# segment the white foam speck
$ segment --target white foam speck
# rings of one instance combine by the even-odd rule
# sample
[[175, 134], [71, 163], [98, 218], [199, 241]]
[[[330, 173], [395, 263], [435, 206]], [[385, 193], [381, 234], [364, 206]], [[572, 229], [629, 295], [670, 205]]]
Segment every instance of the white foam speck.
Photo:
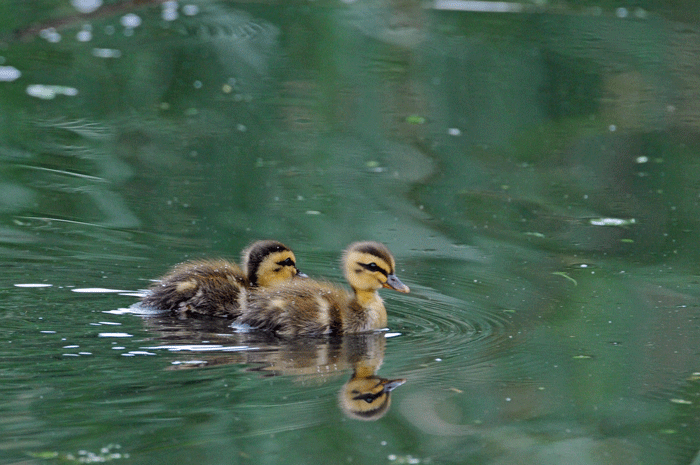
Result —
[[0, 81], [9, 82], [13, 81], [21, 77], [21, 72], [16, 68], [12, 66], [0, 66]]
[[87, 42], [91, 40], [92, 38], [92, 32], [88, 30], [80, 30], [76, 35], [76, 39], [80, 42]]
[[173, 9], [164, 9], [162, 12], [161, 16], [164, 21], [173, 21], [177, 19], [178, 18], [178, 14], [177, 10]]
[[196, 15], [199, 11], [199, 7], [195, 5], [189, 4], [188, 5], [184, 5], [182, 8], [182, 12], [187, 16], [192, 16]]
[[125, 15], [120, 19], [120, 23], [127, 28], [134, 28], [140, 26], [142, 21], [140, 17], [135, 14], [131, 13]]
[[93, 48], [91, 53], [94, 57], [107, 59], [110, 58], [119, 58], [122, 56], [122, 52], [120, 50], [107, 48]]
[[588, 222], [592, 225], [599, 226], [627, 226], [635, 224], [636, 220], [633, 218], [629, 219], [615, 218], [595, 218], [597, 219], [592, 219]]
[[33, 84], [26, 87], [26, 93], [31, 96], [45, 100], [49, 100], [54, 99], [57, 95], [74, 96], [78, 95], [78, 89], [70, 87], [53, 85]]
[[90, 13], [96, 10], [101, 6], [102, 6], [103, 0], [71, 0], [71, 4], [75, 9], [81, 13]]
[[159, 310], [143, 307], [137, 303], [127, 308], [121, 308], [110, 310], [103, 311], [103, 313], [115, 315], [123, 315], [128, 314], [144, 316], [146, 317], [151, 316], [156, 316], [161, 315], [168, 312], [167, 311]]
[[51, 27], [51, 28], [44, 29], [39, 32], [39, 36], [44, 39], [51, 43], [57, 43], [61, 41], [61, 35], [57, 32], [55, 28]]

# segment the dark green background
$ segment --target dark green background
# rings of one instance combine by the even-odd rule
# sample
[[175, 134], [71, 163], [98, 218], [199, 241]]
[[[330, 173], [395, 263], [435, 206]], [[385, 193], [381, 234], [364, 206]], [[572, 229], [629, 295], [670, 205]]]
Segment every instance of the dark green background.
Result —
[[[68, 1], [5, 2], [0, 7], [0, 64], [20, 70], [21, 78], [0, 85], [0, 464], [78, 462], [102, 458], [124, 463], [173, 464], [286, 463], [683, 464], [700, 462], [700, 313], [698, 309], [698, 219], [700, 215], [700, 7], [694, 2], [536, 2], [517, 15], [433, 10], [431, 2], [360, 0], [352, 2], [180, 2], [177, 20], [164, 21], [160, 2], [107, 2], [94, 13], [80, 16]], [[364, 239], [384, 241], [396, 255], [398, 276], [413, 289], [407, 296], [384, 291], [390, 325], [380, 376], [408, 379], [393, 395], [390, 413], [373, 423], [344, 417], [336, 398], [351, 372], [349, 364], [328, 364], [329, 341], [305, 341], [302, 352], [291, 342], [250, 340], [227, 327], [172, 321], [126, 309], [138, 299], [132, 295], [177, 262], [193, 257], [237, 257], [243, 246], [258, 238], [276, 238], [293, 248], [305, 273], [342, 281], [337, 259], [348, 242]], [[34, 84], [71, 87], [78, 93], [40, 100], [26, 91]], [[285, 358], [296, 367], [272, 375], [252, 368]], [[128, 32], [120, 21], [127, 14], [137, 14], [142, 24]], [[96, 58], [94, 48], [119, 51], [117, 58]], [[196, 15], [183, 15], [184, 4], [198, 6]], [[90, 41], [76, 40], [80, 30], [91, 32]], [[174, 369], [200, 361], [200, 369]], [[47, 284], [51, 287], [20, 287], [16, 284]]]

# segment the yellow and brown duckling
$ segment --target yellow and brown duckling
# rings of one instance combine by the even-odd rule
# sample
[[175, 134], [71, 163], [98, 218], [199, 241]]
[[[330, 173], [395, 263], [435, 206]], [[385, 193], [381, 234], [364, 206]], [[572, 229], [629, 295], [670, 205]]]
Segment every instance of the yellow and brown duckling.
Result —
[[236, 264], [223, 259], [189, 261], [176, 266], [149, 289], [141, 304], [148, 307], [163, 310], [168, 310], [182, 318], [190, 316], [208, 316], [228, 318], [234, 318], [238, 316], [249, 289], [273, 286], [290, 281], [297, 276], [302, 277], [306, 276], [297, 269], [295, 256], [290, 249], [278, 241], [265, 240], [255, 242], [243, 251], [242, 256], [243, 270]]
[[246, 304], [236, 322], [255, 328], [271, 331], [283, 336], [355, 333], [377, 330], [387, 326], [387, 316], [383, 301], [377, 292], [381, 287], [390, 288], [405, 293], [409, 293], [409, 287], [402, 283], [395, 273], [395, 260], [386, 246], [377, 242], [358, 242], [352, 244], [346, 249], [342, 260], [345, 278], [352, 288], [353, 293], [329, 284], [307, 280], [289, 282], [273, 288], [261, 288], [249, 293]]
[[407, 379], [388, 379], [377, 376], [371, 367], [359, 365], [354, 368], [352, 377], [342, 388], [339, 395], [339, 404], [344, 413], [354, 419], [370, 421], [377, 420], [386, 414], [391, 404], [391, 391], [404, 384]]

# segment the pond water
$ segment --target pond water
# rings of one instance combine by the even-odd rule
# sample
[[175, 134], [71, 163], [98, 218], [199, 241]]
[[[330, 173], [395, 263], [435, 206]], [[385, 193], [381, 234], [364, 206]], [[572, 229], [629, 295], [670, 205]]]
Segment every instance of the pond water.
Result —
[[[700, 464], [700, 311], [699, 307], [700, 129], [700, 11], [694, 2], [639, 2], [337, 1], [281, 2], [9, 1], [0, 6], [0, 255], [0, 335], [0, 464], [117, 462], [153, 464], [306, 463], [635, 464]], [[193, 257], [238, 257], [242, 247], [260, 238], [274, 238], [292, 247], [304, 273], [342, 283], [338, 257], [347, 244], [360, 239], [384, 241], [397, 258], [397, 274], [411, 289], [410, 295], [382, 290], [390, 318], [387, 331], [350, 337], [282, 339], [232, 328], [227, 321], [181, 320], [133, 306], [142, 290], [174, 264]], [[390, 397], [370, 419], [350, 397], [377, 378], [396, 382]]]

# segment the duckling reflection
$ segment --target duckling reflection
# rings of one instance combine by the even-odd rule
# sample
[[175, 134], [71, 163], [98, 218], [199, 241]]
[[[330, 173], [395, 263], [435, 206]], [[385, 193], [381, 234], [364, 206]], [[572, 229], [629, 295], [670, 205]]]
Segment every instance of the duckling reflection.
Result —
[[256, 241], [242, 252], [242, 269], [234, 263], [221, 259], [189, 261], [176, 266], [151, 287], [141, 301], [141, 305], [152, 309], [167, 310], [181, 318], [196, 316], [206, 316], [226, 318], [235, 318], [240, 312], [250, 289], [272, 287], [292, 280], [296, 277], [307, 277], [297, 269], [295, 256], [291, 250], [280, 242], [271, 240]]
[[340, 390], [338, 397], [341, 410], [350, 418], [361, 420], [376, 420], [382, 418], [388, 411], [391, 404], [391, 392], [406, 382], [403, 378], [389, 379], [380, 377], [376, 374], [383, 362], [386, 344], [385, 333], [365, 333], [348, 335], [326, 339], [320, 344], [309, 338], [301, 338], [288, 344], [284, 342], [284, 350], [274, 353], [251, 352], [247, 363], [260, 364], [255, 370], [275, 374], [321, 378], [352, 368], [352, 375]]
[[[334, 380], [351, 370], [351, 375], [338, 392], [338, 404], [342, 412], [350, 418], [361, 420], [379, 420], [390, 410], [392, 391], [407, 381], [400, 378], [383, 378], [377, 374], [384, 360], [386, 345], [385, 333], [380, 332], [357, 334], [349, 334], [339, 337], [298, 338], [292, 339], [279, 337], [267, 332], [231, 333], [225, 333], [225, 320], [180, 320], [162, 317], [144, 319], [150, 327], [160, 333], [159, 342], [161, 348], [178, 352], [178, 358], [168, 369], [174, 370], [202, 368], [230, 364], [247, 365], [247, 371], [258, 373], [265, 377], [286, 376], [305, 384], [323, 384]], [[151, 346], [147, 350], [156, 350], [160, 346]]]
[[405, 383], [407, 379], [387, 379], [376, 376], [373, 368], [360, 363], [355, 366], [352, 377], [342, 388], [339, 395], [339, 404], [344, 413], [349, 417], [360, 420], [371, 421], [379, 419], [387, 413], [391, 404], [391, 399], [390, 395], [393, 390]]

